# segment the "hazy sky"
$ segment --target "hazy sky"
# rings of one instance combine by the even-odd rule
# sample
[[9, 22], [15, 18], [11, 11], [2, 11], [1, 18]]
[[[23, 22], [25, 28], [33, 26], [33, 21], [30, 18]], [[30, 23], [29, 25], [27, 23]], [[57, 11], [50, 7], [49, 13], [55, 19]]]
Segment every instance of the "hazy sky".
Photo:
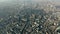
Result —
[[[50, 1], [48, 0], [35, 0], [38, 1]], [[52, 1], [60, 1], [60, 0], [49, 0]]]
[[[60, 2], [60, 0], [20, 0], [23, 1], [51, 1]], [[13, 0], [0, 0], [0, 2], [12, 1]], [[18, 1], [19, 0], [17, 0], [17, 1]]]

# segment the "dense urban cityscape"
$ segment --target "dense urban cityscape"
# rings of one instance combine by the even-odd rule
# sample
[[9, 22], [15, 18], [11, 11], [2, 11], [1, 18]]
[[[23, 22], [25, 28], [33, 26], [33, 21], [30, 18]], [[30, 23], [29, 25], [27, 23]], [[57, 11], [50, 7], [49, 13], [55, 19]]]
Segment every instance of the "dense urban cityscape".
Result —
[[[60, 8], [59, 8], [60, 6], [55, 6], [55, 4], [49, 1], [43, 3], [42, 2], [40, 3], [39, 2], [37, 3], [37, 2], [35, 2], [34, 3], [30, 1], [27, 2], [27, 1], [23, 1], [23, 2], [22, 1], [16, 1], [16, 0], [15, 1], [11, 1], [12, 4], [9, 4], [10, 2], [8, 3], [6, 2], [6, 3], [3, 3], [4, 5], [0, 4], [0, 34], [60, 34]], [[42, 4], [41, 3], [42, 3]], [[7, 5], [8, 4], [8, 5]]]

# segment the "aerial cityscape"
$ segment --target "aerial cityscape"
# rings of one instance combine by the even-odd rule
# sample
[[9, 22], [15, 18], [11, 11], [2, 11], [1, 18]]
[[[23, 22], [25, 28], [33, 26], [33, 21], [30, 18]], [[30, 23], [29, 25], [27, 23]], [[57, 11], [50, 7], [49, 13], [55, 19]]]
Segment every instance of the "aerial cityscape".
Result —
[[0, 34], [60, 34], [60, 0], [0, 0]]

